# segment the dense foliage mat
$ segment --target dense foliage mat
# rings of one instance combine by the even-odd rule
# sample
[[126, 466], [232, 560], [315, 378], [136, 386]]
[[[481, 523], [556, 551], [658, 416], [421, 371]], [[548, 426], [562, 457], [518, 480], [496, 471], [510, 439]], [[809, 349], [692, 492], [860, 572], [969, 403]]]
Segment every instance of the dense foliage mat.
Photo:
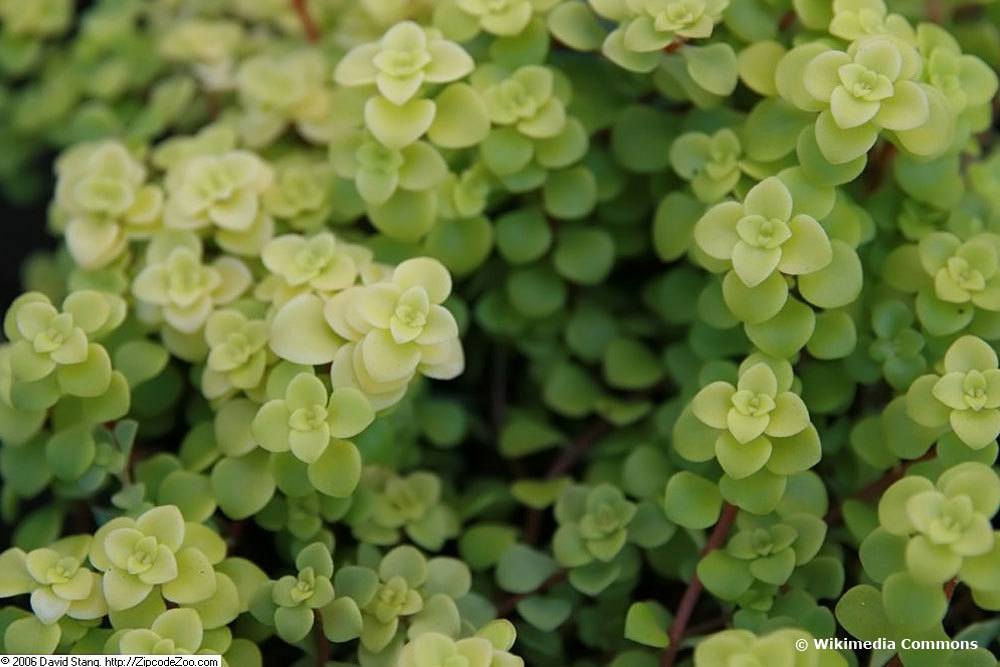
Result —
[[[25, 259], [25, 292], [6, 307], [0, 351], [0, 515], [9, 529], [0, 560], [0, 650], [10, 653], [220, 654], [230, 667], [266, 665], [392, 667], [848, 667], [994, 667], [1000, 622], [998, 433], [1000, 420], [1000, 148], [995, 123], [1000, 53], [1000, 4], [863, 0], [11, 0], [0, 0], [0, 192], [16, 206], [44, 206], [58, 249]], [[8, 230], [45, 224], [27, 217], [4, 220]]]

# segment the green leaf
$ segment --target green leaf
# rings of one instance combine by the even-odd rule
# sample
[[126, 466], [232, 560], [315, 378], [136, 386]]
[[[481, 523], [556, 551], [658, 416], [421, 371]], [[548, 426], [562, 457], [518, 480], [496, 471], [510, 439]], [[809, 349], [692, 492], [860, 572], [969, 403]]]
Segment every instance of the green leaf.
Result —
[[586, 285], [594, 285], [603, 281], [611, 270], [615, 257], [615, 247], [611, 236], [603, 230], [591, 229], [571, 229], [560, 233], [553, 259], [557, 272], [571, 282]]
[[[420, 241], [432, 228], [436, 220], [437, 204], [435, 193], [431, 190], [411, 191], [399, 189], [387, 201], [379, 205], [369, 207], [368, 215], [374, 227], [391, 239], [405, 243]], [[308, 363], [302, 360], [286, 356], [284, 358], [300, 363]]]
[[569, 600], [551, 596], [545, 597], [537, 595], [530, 595], [518, 601], [516, 607], [518, 612], [524, 620], [543, 632], [552, 632], [565, 622], [573, 610], [573, 605]]
[[158, 375], [166, 366], [169, 360], [169, 353], [164, 347], [147, 340], [134, 340], [123, 344], [114, 351], [113, 366], [124, 375], [130, 387], [134, 387]]
[[567, 289], [565, 284], [555, 272], [547, 267], [538, 265], [511, 271], [507, 279], [507, 294], [513, 307], [524, 316], [536, 319], [550, 316], [564, 307], [567, 296]]
[[559, 219], [574, 220], [584, 217], [592, 212], [597, 203], [597, 183], [592, 171], [582, 166], [550, 173], [542, 189], [543, 201], [546, 212]]
[[99, 396], [77, 398], [80, 412], [85, 420], [93, 424], [112, 422], [125, 416], [129, 412], [131, 405], [131, 398], [129, 388], [125, 378], [119, 371], [112, 371], [110, 378], [110, 382], [105, 392]]
[[490, 254], [493, 244], [493, 227], [487, 219], [481, 216], [464, 220], [438, 220], [424, 240], [424, 249], [427, 254], [440, 260], [455, 277], [468, 275], [481, 266]]
[[513, 69], [521, 66], [544, 62], [549, 48], [549, 37], [544, 22], [535, 18], [516, 34], [507, 36], [499, 36], [490, 46], [490, 54], [494, 61], [509, 69]]
[[352, 599], [360, 606], [364, 606], [368, 604], [378, 589], [379, 579], [376, 572], [366, 567], [349, 565], [338, 569], [334, 581], [334, 586], [338, 596], [346, 596]]
[[281, 358], [294, 363], [309, 364], [331, 363], [341, 342], [327, 323], [323, 315], [323, 302], [318, 297], [308, 294], [303, 294], [283, 305], [276, 313], [271, 323], [269, 344], [271, 349]]
[[331, 641], [340, 643], [351, 641], [359, 637], [363, 626], [363, 619], [357, 604], [349, 597], [339, 597], [328, 605], [320, 609], [324, 635]]
[[815, 127], [809, 124], [800, 132], [796, 146], [796, 153], [801, 167], [807, 178], [819, 185], [833, 186], [848, 183], [856, 179], [863, 171], [867, 163], [867, 156], [860, 156], [850, 161], [838, 164], [833, 164], [827, 160], [821, 151], [816, 141]]
[[745, 324], [745, 330], [748, 338], [764, 352], [777, 357], [788, 358], [803, 348], [811, 337], [815, 328], [815, 315], [813, 310], [798, 300], [789, 297], [779, 313], [766, 322], [759, 324]]
[[296, 607], [278, 607], [274, 614], [274, 623], [278, 636], [288, 643], [294, 643], [303, 639], [312, 629], [314, 618], [312, 610], [304, 606]]
[[895, 625], [906, 631], [917, 632], [930, 628], [941, 621], [947, 609], [948, 601], [941, 585], [923, 582], [906, 572], [899, 572], [889, 576], [883, 585], [882, 600], [885, 612]]
[[500, 434], [499, 445], [500, 452], [507, 458], [516, 458], [528, 455], [554, 447], [566, 441], [566, 436], [540, 419], [527, 414], [514, 414], [506, 421]]
[[762, 469], [750, 476], [738, 480], [725, 475], [720, 479], [719, 487], [725, 500], [755, 514], [765, 514], [773, 510], [780, 501], [786, 485], [787, 478], [783, 475], [777, 475], [766, 469]]
[[686, 193], [674, 191], [664, 197], [657, 208], [653, 224], [653, 242], [657, 255], [664, 261], [671, 261], [681, 258], [687, 251], [691, 244], [695, 224], [704, 212], [704, 205]]
[[523, 264], [535, 261], [546, 253], [552, 241], [552, 231], [541, 210], [536, 208], [521, 208], [503, 215], [495, 220], [498, 251], [510, 264]]
[[506, 549], [501, 555], [497, 564], [496, 573], [496, 580], [499, 586], [507, 592], [521, 594], [533, 592], [556, 571], [557, 567], [555, 561], [547, 555], [523, 544], [514, 544]]
[[581, 567], [573, 568], [569, 574], [569, 582], [577, 590], [587, 595], [597, 596], [618, 580], [622, 573], [622, 566], [616, 562], [605, 562], [595, 561]]
[[211, 479], [212, 489], [221, 510], [229, 517], [235, 519], [246, 518], [260, 511], [271, 499], [276, 488], [274, 479], [269, 469], [269, 454], [259, 449], [239, 458], [227, 457], [219, 461], [212, 470]]
[[854, 351], [857, 341], [857, 331], [853, 320], [848, 313], [842, 310], [822, 312], [817, 316], [815, 330], [806, 347], [810, 354], [817, 358], [827, 360], [845, 358]]
[[697, 84], [706, 90], [716, 95], [726, 96], [732, 93], [738, 81], [739, 69], [735, 52], [729, 44], [723, 43], [718, 43], [707, 46], [687, 46], [679, 51], [684, 59], [688, 73]]
[[178, 470], [167, 475], [159, 486], [156, 500], [160, 504], [172, 504], [179, 507], [186, 520], [199, 523], [211, 517], [216, 508], [216, 501], [213, 495], [210, 481], [207, 476], [184, 470]]
[[65, 480], [76, 480], [92, 465], [96, 452], [96, 444], [89, 425], [81, 425], [73, 428], [59, 431], [48, 440], [45, 447], [46, 459], [54, 476]]
[[548, 15], [548, 29], [556, 39], [575, 50], [582, 51], [591, 51], [600, 48], [606, 36], [606, 32], [596, 17], [586, 4], [578, 0], [574, 0], [557, 5]]
[[0, 439], [10, 445], [20, 445], [27, 441], [41, 429], [47, 416], [45, 410], [27, 410], [15, 409], [0, 399]]
[[612, 129], [611, 141], [614, 155], [625, 168], [640, 173], [652, 173], [665, 169], [669, 163], [669, 148], [679, 132], [671, 116], [650, 106], [632, 105], [621, 110]]
[[905, 550], [907, 542], [906, 538], [898, 535], [894, 535], [879, 527], [870, 533], [861, 544], [859, 550], [860, 559], [865, 571], [875, 582], [880, 583], [892, 574], [905, 569]]
[[862, 640], [873, 641], [879, 638], [893, 637], [895, 633], [893, 625], [887, 616], [882, 601], [882, 595], [878, 589], [869, 585], [859, 585], [848, 590], [838, 602], [836, 606], [836, 617], [840, 624], [852, 635]]
[[213, 596], [216, 592], [216, 582], [213, 568], [203, 553], [195, 548], [188, 547], [181, 550], [176, 555], [178, 577], [162, 585], [162, 594], [167, 600], [180, 604], [187, 604], [200, 602]]
[[201, 602], [190, 605], [198, 614], [206, 630], [221, 628], [235, 620], [240, 611], [240, 599], [237, 587], [229, 577], [217, 571], [214, 575], [216, 581], [215, 592], [212, 596]]
[[511, 495], [521, 503], [538, 510], [544, 509], [552, 505], [557, 501], [569, 482], [565, 477], [551, 480], [519, 480], [511, 486]]
[[644, 500], [637, 505], [636, 512], [627, 529], [627, 540], [643, 548], [655, 548], [669, 541], [676, 531], [676, 526], [669, 521], [659, 503], [649, 500]]
[[795, 553], [790, 549], [786, 549], [772, 555], [758, 558], [750, 562], [749, 569], [752, 575], [760, 581], [777, 586], [783, 585], [788, 579], [795, 567]]
[[635, 642], [655, 648], [666, 648], [670, 643], [667, 631], [671, 621], [671, 615], [662, 605], [654, 601], [641, 601], [632, 603], [627, 613], [625, 621], [625, 637]]
[[776, 270], [755, 287], [747, 287], [734, 271], [728, 271], [723, 280], [722, 287], [725, 304], [736, 318], [748, 324], [756, 325], [765, 323], [778, 315], [788, 300], [788, 281]]
[[559, 414], [571, 417], [581, 417], [591, 412], [600, 396], [601, 389], [584, 370], [575, 364], [566, 362], [554, 367], [545, 383], [543, 391], [543, 396], [546, 404]]
[[667, 484], [663, 503], [667, 517], [679, 525], [693, 529], [707, 529], [717, 522], [721, 511], [722, 497], [718, 487], [715, 483], [691, 472], [681, 471], [672, 476]]
[[455, 149], [475, 146], [485, 139], [489, 132], [490, 124], [486, 106], [481, 97], [472, 87], [464, 83], [454, 83], [445, 88], [435, 100], [436, 110], [433, 122], [428, 129], [428, 137], [440, 147]]
[[333, 439], [318, 459], [308, 466], [308, 476], [310, 481], [317, 490], [330, 496], [341, 498], [350, 496], [357, 486], [361, 476], [361, 456], [356, 446], [349, 441]]
[[964, 628], [955, 635], [954, 639], [958, 641], [975, 641], [981, 647], [989, 646], [992, 642], [1000, 633], [1000, 618], [972, 623]]
[[703, 557], [697, 565], [697, 574], [707, 590], [717, 597], [726, 600], [734, 600], [745, 593], [753, 583], [754, 579], [746, 562], [735, 558], [722, 550], [715, 550]]
[[88, 347], [86, 359], [82, 362], [58, 367], [57, 372], [59, 384], [64, 392], [76, 396], [90, 398], [100, 396], [106, 393], [108, 389], [112, 370], [110, 357], [103, 346], [92, 343]]
[[50, 654], [54, 653], [61, 637], [61, 630], [58, 624], [46, 625], [33, 616], [16, 620], [8, 625], [4, 634], [4, 648], [6, 653], [15, 654]]
[[753, 108], [747, 118], [745, 132], [745, 147], [747, 154], [751, 159], [762, 162], [770, 162], [788, 155], [796, 146], [796, 139], [802, 131], [810, 131], [811, 125], [807, 125], [811, 118], [809, 114], [796, 108], [784, 100], [773, 98], [763, 100]]
[[19, 446], [5, 446], [0, 449], [0, 473], [3, 477], [5, 489], [19, 496], [30, 498], [42, 491], [52, 478], [52, 474], [47, 463], [45, 434], [42, 432], [26, 443]]
[[638, 340], [627, 338], [616, 338], [610, 342], [605, 351], [603, 368], [605, 378], [611, 386], [622, 389], [635, 390], [647, 388], [659, 381], [663, 374], [659, 361], [648, 347]]
[[138, 432], [139, 424], [136, 420], [130, 419], [125, 419], [117, 422], [114, 427], [113, 432], [115, 441], [124, 456], [129, 457], [135, 443], [136, 436]]
[[811, 303], [822, 308], [838, 308], [849, 304], [855, 300], [861, 292], [863, 281], [863, 274], [860, 260], [854, 250], [844, 242], [834, 238], [831, 242], [833, 253], [833, 261], [822, 270], [799, 277], [799, 291]]
[[459, 611], [453, 599], [445, 594], [436, 594], [427, 598], [423, 608], [412, 617], [408, 631], [408, 635], [413, 637], [430, 632], [448, 636], [457, 636], [461, 629], [461, 620]]
[[518, 532], [514, 527], [503, 524], [482, 523], [472, 525], [466, 528], [459, 538], [458, 543], [459, 554], [472, 570], [484, 570], [494, 566], [498, 562], [500, 555], [516, 542]]

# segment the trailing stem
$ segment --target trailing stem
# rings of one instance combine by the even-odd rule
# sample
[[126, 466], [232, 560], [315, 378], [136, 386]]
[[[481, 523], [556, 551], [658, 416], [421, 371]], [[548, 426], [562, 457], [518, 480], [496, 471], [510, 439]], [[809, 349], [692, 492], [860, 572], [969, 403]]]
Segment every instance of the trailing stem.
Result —
[[306, 4], [307, 0], [291, 0], [292, 5], [303, 27], [306, 37], [309, 42], [317, 42], [320, 36], [319, 31], [312, 17]]
[[[552, 464], [546, 474], [545, 479], [552, 480], [568, 472], [586, 453], [599, 440], [610, 431], [610, 427], [605, 421], [597, 421], [577, 438], [566, 446], [560, 455]], [[524, 535], [526, 544], [533, 545], [537, 540], [541, 525], [541, 511], [533, 509], [526, 515]]]
[[328, 640], [324, 633], [322, 619], [319, 610], [315, 610], [314, 615], [314, 633], [316, 645], [316, 667], [324, 667], [330, 658], [331, 648]]
[[[683, 639], [686, 633], [688, 624], [702, 592], [703, 585], [695, 572], [692, 577], [682, 597], [673, 622], [669, 631], [670, 642], [662, 654], [660, 663], [662, 667], [673, 667]], [[704, 556], [722, 546], [729, 533], [738, 511], [737, 507], [729, 503], [725, 503], [720, 517], [700, 554]]]
[[[852, 495], [850, 499], [868, 502], [877, 501], [888, 487], [903, 477], [912, 465], [935, 458], [936, 454], [935, 450], [930, 450], [922, 456], [913, 460], [902, 462], [889, 470], [881, 477], [864, 487], [856, 493]], [[843, 519], [843, 502], [831, 509], [825, 517], [825, 521], [830, 525], [838, 523]]]

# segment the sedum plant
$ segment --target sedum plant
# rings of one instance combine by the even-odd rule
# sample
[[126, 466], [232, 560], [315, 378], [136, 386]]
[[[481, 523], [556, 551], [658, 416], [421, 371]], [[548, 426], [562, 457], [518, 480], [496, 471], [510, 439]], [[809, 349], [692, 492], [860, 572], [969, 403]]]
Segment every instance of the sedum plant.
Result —
[[957, 437], [970, 448], [979, 449], [994, 441], [1000, 432], [1000, 398], [995, 387], [1000, 380], [995, 350], [980, 339], [972, 336], [965, 336], [955, 341], [948, 350], [943, 360], [944, 376], [925, 375], [913, 381], [907, 393], [907, 412], [918, 423], [933, 427], [942, 425], [939, 420], [942, 415]]
[[10, 228], [4, 247], [21, 268], [17, 289], [5, 275], [0, 370], [0, 653], [220, 656], [228, 667], [853, 667], [989, 667], [997, 665], [1000, 600], [998, 437], [1000, 433], [1000, 150], [997, 128], [1000, 3], [882, 0], [133, 0], [0, 0], [0, 197]]
[[[994, 472], [974, 462], [968, 462], [951, 469], [940, 477], [935, 487], [924, 484], [921, 478], [899, 481], [887, 490], [879, 505], [880, 523], [890, 535], [911, 536], [905, 547], [906, 570], [917, 579], [933, 583], [946, 581], [960, 574], [965, 557], [970, 557], [972, 563], [991, 552], [995, 537], [989, 520], [998, 508], [997, 501], [1000, 486]], [[979, 560], [979, 567], [986, 565]]]
[[83, 565], [90, 540], [88, 536], [62, 538], [48, 547], [36, 549], [26, 553], [15, 547], [6, 550], [0, 557], [5, 569], [4, 596], [9, 597], [29, 593], [32, 612], [43, 624], [50, 625], [58, 621], [65, 615], [78, 620], [88, 620], [104, 616], [107, 612], [107, 605], [100, 576]]

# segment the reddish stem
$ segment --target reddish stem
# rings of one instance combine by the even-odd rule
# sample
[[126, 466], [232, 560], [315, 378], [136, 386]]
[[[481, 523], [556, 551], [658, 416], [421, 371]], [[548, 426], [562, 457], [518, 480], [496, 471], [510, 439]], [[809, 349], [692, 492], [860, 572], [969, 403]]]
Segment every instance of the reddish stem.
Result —
[[320, 34], [318, 29], [310, 14], [306, 4], [307, 0], [291, 0], [292, 5], [303, 27], [306, 37], [309, 42], [318, 42]]
[[[695, 572], [692, 577], [681, 599], [673, 622], [669, 630], [669, 636], [670, 642], [662, 654], [660, 663], [662, 667], [673, 667], [688, 625], [704, 586]], [[726, 502], [719, 519], [701, 552], [702, 557], [722, 546], [729, 533], [738, 511], [738, 507]]]
[[934, 23], [939, 24], [943, 23], [945, 18], [945, 8], [942, 0], [926, 0], [925, 13], [928, 20]]
[[546, 479], [554, 479], [568, 472], [596, 442], [610, 431], [610, 427], [605, 421], [598, 421], [583, 433], [567, 447], [563, 451], [559, 458], [554, 461], [547, 474]]
[[663, 51], [668, 54], [673, 53], [677, 51], [684, 46], [687, 41], [686, 38], [681, 37], [676, 39], [665, 47], [664, 47]]
[[322, 619], [320, 612], [317, 608], [314, 612], [314, 633], [316, 644], [316, 667], [324, 667], [330, 658], [331, 648], [328, 640], [324, 633]]
[[[565, 447], [560, 455], [552, 464], [546, 474], [545, 479], [552, 480], [568, 472], [598, 440], [610, 431], [610, 427], [605, 421], [598, 421], [576, 439]], [[542, 516], [540, 510], [533, 509], [528, 512], [525, 521], [524, 539], [527, 544], [532, 545], [537, 541], [541, 526]]]
[[954, 577], [944, 584], [944, 592], [949, 602], [952, 598], [956, 587], [958, 582], [958, 577]]
[[[889, 470], [881, 477], [866, 486], [850, 497], [852, 499], [869, 502], [879, 499], [886, 489], [903, 477], [912, 465], [935, 458], [936, 452], [932, 449], [919, 458], [901, 463]], [[843, 504], [841, 503], [829, 511], [824, 520], [829, 524], [839, 523], [843, 518]]]
[[893, 160], [897, 152], [896, 146], [887, 142], [876, 150], [871, 159], [867, 176], [864, 186], [867, 194], [873, 193], [879, 189], [885, 180], [887, 174]]

